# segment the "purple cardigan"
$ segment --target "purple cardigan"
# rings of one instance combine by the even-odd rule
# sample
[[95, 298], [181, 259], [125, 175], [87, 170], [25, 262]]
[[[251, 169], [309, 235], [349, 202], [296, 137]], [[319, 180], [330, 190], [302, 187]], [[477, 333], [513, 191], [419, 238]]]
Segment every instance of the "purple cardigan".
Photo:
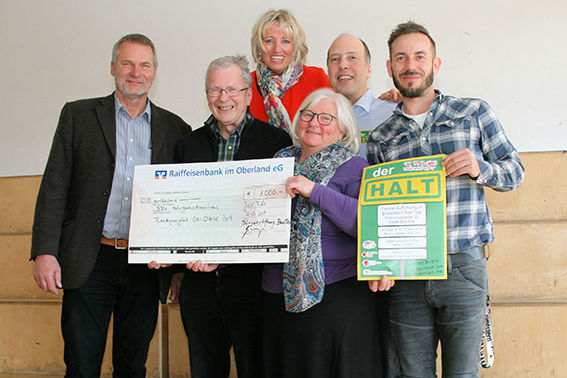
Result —
[[[327, 186], [316, 184], [310, 197], [310, 202], [318, 206], [322, 213], [321, 235], [323, 259], [325, 272], [325, 284], [330, 284], [356, 275], [357, 227], [357, 216], [358, 198], [363, 168], [369, 165], [365, 159], [358, 157], [353, 157], [337, 169]], [[264, 264], [262, 287], [265, 291], [272, 293], [282, 293], [283, 264]], [[295, 199], [291, 209], [295, 209]]]

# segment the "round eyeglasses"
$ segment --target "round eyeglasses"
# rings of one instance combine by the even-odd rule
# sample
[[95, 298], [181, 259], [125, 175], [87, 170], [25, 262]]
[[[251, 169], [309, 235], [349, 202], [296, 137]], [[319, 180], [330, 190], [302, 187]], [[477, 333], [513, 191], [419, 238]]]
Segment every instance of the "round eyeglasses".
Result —
[[320, 112], [322, 113], [315, 113], [309, 110], [304, 109], [300, 111], [300, 118], [302, 121], [309, 122], [316, 116], [317, 116], [317, 120], [320, 124], [325, 126], [331, 124], [333, 120], [337, 117], [328, 113]]
[[214, 98], [220, 97], [223, 91], [230, 97], [234, 97], [238, 96], [241, 92], [246, 90], [250, 88], [248, 87], [247, 87], [239, 89], [231, 87], [227, 88], [207, 88], [206, 91], [207, 96]]

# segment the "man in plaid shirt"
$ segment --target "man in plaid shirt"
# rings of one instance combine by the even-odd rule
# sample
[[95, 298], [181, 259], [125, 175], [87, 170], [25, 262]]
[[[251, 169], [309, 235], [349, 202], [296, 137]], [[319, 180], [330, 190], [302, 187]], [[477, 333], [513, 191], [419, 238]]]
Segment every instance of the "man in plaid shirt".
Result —
[[447, 222], [448, 278], [444, 280], [429, 280], [401, 281], [391, 290], [390, 319], [393, 338], [399, 353], [402, 377], [436, 377], [436, 347], [441, 340], [443, 377], [478, 377], [479, 349], [481, 339], [487, 292], [486, 260], [483, 247], [494, 239], [491, 218], [485, 201], [484, 186], [500, 191], [512, 190], [521, 184], [524, 176], [524, 170], [515, 148], [507, 138], [501, 125], [487, 103], [479, 99], [457, 98], [443, 94], [433, 88], [433, 80], [441, 65], [441, 60], [436, 55], [435, 43], [424, 27], [411, 21], [399, 25], [393, 30], [388, 41], [390, 58], [387, 62], [387, 69], [402, 97], [402, 101], [389, 119], [377, 127], [370, 135], [367, 146], [367, 157], [370, 164], [434, 154], [445, 154], [444, 164], [447, 177]]

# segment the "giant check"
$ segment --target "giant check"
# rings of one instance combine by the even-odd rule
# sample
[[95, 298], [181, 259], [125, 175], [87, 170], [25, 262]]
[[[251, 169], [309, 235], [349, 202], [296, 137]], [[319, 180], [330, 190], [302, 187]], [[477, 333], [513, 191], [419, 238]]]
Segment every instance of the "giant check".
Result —
[[285, 191], [285, 180], [293, 174], [294, 158], [271, 159], [202, 163], [136, 166], [133, 185], [132, 206], [129, 241], [129, 263], [146, 263], [154, 260], [160, 263], [185, 263], [198, 260], [211, 263], [236, 263], [287, 262], [289, 254], [291, 199]]

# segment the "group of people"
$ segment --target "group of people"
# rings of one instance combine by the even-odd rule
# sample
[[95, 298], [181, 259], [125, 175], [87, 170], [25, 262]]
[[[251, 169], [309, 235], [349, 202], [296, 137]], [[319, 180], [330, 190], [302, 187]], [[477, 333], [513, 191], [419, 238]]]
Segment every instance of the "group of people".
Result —
[[[411, 21], [399, 25], [390, 33], [387, 68], [401, 99], [398, 104], [377, 99], [367, 86], [372, 71], [370, 50], [364, 41], [349, 34], [340, 34], [327, 51], [327, 70], [304, 65], [308, 51], [302, 27], [288, 10], [269, 10], [254, 25], [251, 42], [256, 69], [252, 74], [244, 56], [225, 56], [211, 61], [205, 74], [205, 92], [211, 116], [195, 131], [177, 116], [153, 104], [147, 97], [158, 67], [154, 44], [142, 34], [127, 34], [113, 46], [111, 68], [117, 89], [110, 96], [67, 103], [62, 110], [37, 200], [31, 250], [35, 280], [41, 289], [55, 293], [64, 288], [61, 325], [65, 346], [66, 377], [99, 377], [109, 322], [113, 314], [113, 364], [115, 377], [144, 377], [149, 344], [155, 329], [159, 299], [178, 301], [189, 345], [191, 377], [229, 377], [230, 351], [233, 347], [238, 377], [435, 377], [437, 344], [441, 341], [443, 377], [478, 377], [479, 350], [487, 289], [485, 245], [493, 240], [492, 222], [484, 199], [483, 186], [504, 191], [518, 187], [525, 172], [516, 152], [489, 106], [482, 100], [450, 97], [433, 88], [433, 80], [441, 65], [433, 39], [425, 28]], [[293, 199], [289, 262], [284, 264], [207, 264], [197, 261], [181, 267], [152, 263], [148, 266], [127, 264], [128, 234], [134, 165], [140, 164], [209, 162], [268, 158], [294, 157], [294, 176], [287, 179], [286, 190]], [[363, 169], [370, 164], [442, 153], [447, 174], [448, 279], [444, 280], [393, 281], [385, 277], [367, 283], [356, 279], [357, 201]]]

